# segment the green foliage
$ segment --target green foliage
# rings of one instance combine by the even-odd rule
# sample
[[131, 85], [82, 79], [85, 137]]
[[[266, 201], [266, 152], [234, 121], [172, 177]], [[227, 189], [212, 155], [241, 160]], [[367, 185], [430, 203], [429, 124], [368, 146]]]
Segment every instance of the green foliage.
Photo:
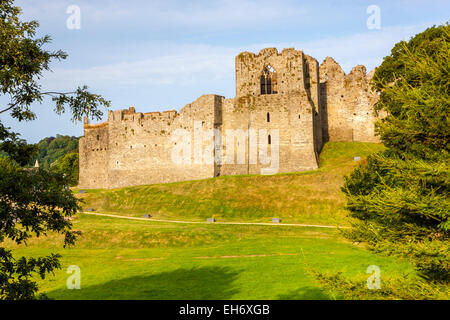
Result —
[[60, 114], [70, 109], [73, 121], [81, 121], [83, 115], [88, 115], [93, 119], [100, 119], [103, 114], [99, 107], [104, 106], [108, 107], [111, 103], [98, 95], [89, 93], [86, 86], [80, 87], [72, 92], [45, 92], [41, 90], [41, 85], [37, 82], [41, 79], [43, 72], [50, 70], [50, 63], [54, 60], [63, 60], [67, 58], [67, 54], [60, 50], [52, 52], [42, 48], [51, 41], [51, 37], [47, 35], [40, 38], [35, 38], [36, 31], [39, 26], [37, 21], [24, 22], [20, 21], [21, 9], [13, 5], [13, 0], [5, 0], [0, 3], [0, 93], [9, 96], [11, 101], [0, 113], [10, 112], [11, 116], [21, 121], [35, 119], [35, 114], [30, 108], [31, 104], [35, 102], [42, 103], [45, 96], [50, 96], [56, 104], [55, 111]]
[[336, 273], [328, 272], [318, 272], [310, 269], [310, 273], [313, 274], [316, 280], [328, 295], [333, 299], [358, 300], [426, 300], [430, 299], [441, 300], [448, 300], [450, 298], [447, 286], [439, 284], [430, 284], [414, 277], [381, 277], [381, 289], [367, 289], [367, 275], [350, 279], [346, 277], [340, 272]]
[[388, 116], [377, 123], [377, 129], [383, 142], [388, 148], [390, 153], [394, 153], [402, 157], [409, 155], [415, 156], [425, 159], [436, 159], [448, 157], [449, 152], [450, 128], [449, 117], [450, 95], [450, 27], [449, 24], [437, 27], [432, 27], [414, 37], [408, 42], [403, 41], [395, 45], [390, 56], [386, 57], [381, 66], [377, 68], [374, 77], [375, 88], [380, 92], [380, 100], [376, 109], [386, 111]]
[[[0, 237], [0, 243], [8, 238], [20, 244], [35, 236], [46, 235], [50, 230], [65, 235], [64, 245], [73, 245], [78, 232], [71, 231], [71, 223], [64, 217], [74, 215], [78, 209], [78, 203], [66, 186], [67, 182], [63, 175], [45, 170], [25, 170], [10, 158], [0, 158], [0, 216], [1, 220]], [[17, 260], [12, 257], [11, 251], [0, 248], [0, 299], [32, 299], [37, 291], [37, 285], [30, 279], [33, 273], [38, 272], [41, 277], [45, 277], [45, 273], [59, 267], [58, 256], [54, 255], [32, 259], [21, 258]]]
[[[71, 231], [71, 223], [64, 218], [74, 214], [78, 208], [78, 202], [69, 189], [70, 178], [58, 172], [39, 169], [24, 169], [34, 158], [38, 147], [27, 145], [25, 141], [19, 138], [19, 134], [11, 132], [0, 123], [0, 243], [7, 239], [20, 243], [24, 242], [34, 236], [46, 235], [50, 230], [65, 235], [65, 245], [73, 244], [77, 234]], [[99, 107], [108, 107], [111, 103], [100, 96], [88, 92], [86, 85], [71, 92], [45, 92], [41, 90], [40, 81], [44, 72], [50, 71], [50, 64], [55, 60], [65, 59], [68, 55], [61, 50], [53, 52], [45, 50], [44, 46], [52, 40], [48, 35], [39, 38], [35, 37], [39, 24], [37, 21], [24, 22], [20, 20], [21, 9], [13, 5], [13, 0], [2, 0], [0, 4], [0, 94], [8, 97], [10, 101], [6, 106], [0, 106], [0, 115], [9, 111], [10, 116], [20, 121], [35, 119], [36, 114], [29, 108], [34, 102], [42, 103], [45, 97], [50, 96], [55, 103], [55, 112], [59, 114], [69, 110], [74, 121], [80, 121], [85, 114], [94, 119], [100, 119], [103, 114]], [[37, 284], [30, 279], [33, 273], [38, 272], [41, 277], [59, 267], [57, 255], [30, 259], [20, 258], [16, 260], [10, 251], [0, 248], [0, 299], [33, 299], [38, 289]], [[48, 159], [44, 159], [44, 167], [49, 168]]]
[[[51, 137], [45, 138], [38, 142], [37, 146], [38, 148], [37, 159], [39, 162], [41, 168], [45, 168], [45, 164], [47, 164], [47, 169], [56, 161], [62, 157], [70, 153], [78, 153], [78, 144], [79, 138], [73, 137], [68, 136], [56, 135], [56, 137]], [[33, 166], [36, 159], [33, 159], [29, 164], [29, 166]]]
[[78, 207], [78, 203], [67, 186], [67, 179], [61, 174], [45, 170], [25, 170], [8, 158], [2, 158], [0, 161], [0, 191], [1, 197], [0, 208], [0, 212], [2, 219], [2, 229], [0, 229], [0, 243], [6, 237], [20, 243], [27, 240], [34, 234], [38, 236], [42, 234], [46, 235], [46, 230], [51, 230], [59, 232], [64, 232], [66, 235], [66, 244], [72, 244], [74, 238], [72, 233], [66, 232], [70, 227], [70, 222], [64, 219], [64, 216], [70, 216], [76, 213]]
[[377, 129], [386, 148], [384, 152], [369, 156], [366, 162], [345, 179], [343, 190], [347, 198], [347, 207], [356, 222], [351, 231], [345, 233], [351, 240], [369, 243], [370, 248], [380, 253], [405, 257], [414, 263], [422, 278], [428, 281], [429, 288], [448, 285], [450, 278], [450, 241], [449, 237], [450, 221], [450, 185], [449, 150], [450, 126], [448, 117], [450, 103], [449, 84], [450, 50], [449, 46], [450, 29], [448, 25], [430, 28], [414, 37], [408, 42], [400, 42], [393, 49], [391, 54], [375, 72], [375, 87], [381, 94], [377, 108], [386, 112], [387, 116], [377, 123]]
[[78, 184], [79, 176], [79, 158], [78, 153], [70, 153], [60, 158], [55, 162], [53, 163], [52, 170], [53, 170], [62, 174], [68, 179], [68, 184], [71, 186], [75, 186]]
[[441, 161], [432, 163], [422, 160], [402, 160], [394, 157], [378, 154], [369, 157], [366, 165], [357, 168], [346, 180], [343, 190], [347, 197], [347, 208], [351, 211], [351, 216], [360, 220], [347, 235], [355, 241], [367, 241], [375, 251], [409, 257], [415, 264], [425, 278], [438, 281], [448, 281], [450, 273], [449, 246], [450, 206], [450, 169], [447, 162]]
[[28, 145], [25, 140], [19, 138], [20, 135], [9, 131], [9, 128], [4, 127], [0, 121], [0, 154], [4, 157], [9, 157], [15, 160], [19, 165], [26, 165], [33, 158], [37, 151], [37, 146], [33, 145]]
[[37, 284], [33, 281], [29, 280], [35, 273], [39, 275], [41, 279], [45, 279], [46, 274], [61, 266], [59, 262], [60, 254], [51, 254], [47, 257], [33, 258], [28, 258], [22, 257], [16, 260], [12, 255], [11, 251], [0, 247], [0, 296], [2, 299], [13, 300], [18, 300], [29, 299], [33, 297], [38, 288]]

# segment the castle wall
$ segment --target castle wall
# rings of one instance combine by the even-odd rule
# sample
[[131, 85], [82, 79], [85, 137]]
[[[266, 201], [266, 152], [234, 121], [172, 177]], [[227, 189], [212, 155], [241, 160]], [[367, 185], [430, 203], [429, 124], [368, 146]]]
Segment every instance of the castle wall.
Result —
[[337, 62], [328, 57], [324, 61], [319, 68], [320, 72], [321, 104], [320, 108], [327, 117], [322, 119], [323, 136], [325, 141], [348, 141], [379, 142], [379, 138], [375, 135], [374, 128], [374, 124], [377, 119], [374, 113], [373, 105], [377, 102], [378, 98], [377, 94], [371, 90], [370, 81], [372, 75], [366, 75], [366, 68], [360, 65], [353, 68], [347, 76]]
[[[267, 149], [268, 159], [273, 159], [271, 151], [276, 138], [275, 130], [278, 132], [279, 142], [279, 152], [277, 173], [309, 170], [317, 168], [318, 164], [314, 150], [314, 142], [312, 120], [312, 107], [306, 96], [299, 93], [288, 95], [266, 95], [258, 97], [248, 96], [239, 97], [225, 104], [223, 116], [223, 141], [224, 149], [223, 154], [224, 164], [222, 168], [222, 175], [245, 174], [261, 174], [263, 168], [269, 168], [275, 164], [271, 163], [265, 163], [259, 151], [261, 147]], [[252, 130], [256, 135], [255, 145], [250, 143], [250, 135], [246, 135], [242, 145], [238, 145], [239, 141], [226, 133], [229, 129], [248, 132]], [[242, 164], [238, 163], [239, 148], [244, 151], [245, 162]], [[234, 155], [234, 164], [226, 162], [229, 154]], [[268, 135], [271, 135], [271, 145], [268, 144]], [[252, 153], [256, 155], [253, 160], [249, 158]], [[261, 129], [266, 130], [264, 135], [260, 134]], [[269, 114], [270, 122], [267, 121], [267, 114]]]
[[[280, 54], [274, 47], [261, 50], [258, 54], [243, 52], [236, 57], [236, 98], [229, 99], [216, 95], [204, 95], [178, 111], [139, 113], [132, 107], [126, 110], [109, 111], [107, 122], [99, 124], [84, 123], [85, 134], [80, 140], [80, 188], [111, 188], [209, 178], [221, 175], [250, 174], [265, 174], [311, 170], [318, 168], [318, 156], [325, 141], [358, 141], [379, 142], [374, 133], [374, 118], [373, 107], [379, 97], [369, 89], [372, 73], [367, 75], [364, 66], [356, 66], [347, 76], [333, 59], [327, 58], [321, 65], [313, 58], [295, 49], [284, 49]], [[261, 77], [266, 75], [269, 68], [273, 93], [262, 95]]]
[[320, 88], [320, 84], [319, 65], [318, 61], [309, 55], [305, 55], [305, 66], [304, 79], [306, 91], [308, 94], [308, 99], [312, 102], [313, 110], [312, 108], [313, 120], [313, 128], [315, 151], [318, 155], [321, 150], [323, 145], [322, 122], [322, 112], [320, 107], [321, 101]]
[[[179, 113], [172, 111], [164, 112], [136, 113], [133, 107], [128, 110], [109, 111], [108, 122], [103, 125], [101, 130], [106, 138], [94, 141], [95, 136], [99, 134], [99, 128], [90, 129], [85, 126], [85, 134], [80, 143], [80, 154], [84, 154], [80, 164], [80, 168], [85, 168], [79, 175], [84, 177], [80, 181], [80, 188], [89, 188], [93, 187], [108, 188], [199, 179], [213, 177], [215, 169], [214, 162], [206, 163], [195, 157], [193, 143], [189, 151], [188, 162], [184, 157], [180, 164], [173, 160], [172, 154], [176, 147], [175, 143], [180, 143], [180, 133], [175, 140], [176, 129], [182, 129], [189, 133], [188, 140], [194, 141], [194, 120], [198, 120], [200, 125], [199, 129], [203, 132], [214, 128], [215, 118], [219, 115], [221, 97], [214, 95], [204, 95], [191, 104], [186, 105]], [[210, 146], [214, 138], [203, 137], [202, 148], [205, 149]], [[95, 154], [86, 146], [95, 144], [101, 150], [106, 150], [102, 153]], [[185, 155], [180, 151], [181, 156]]]
[[87, 120], [85, 118], [84, 135], [79, 141], [79, 185], [85, 188], [108, 188], [109, 186], [108, 176], [109, 170], [108, 166], [109, 150], [108, 145], [110, 140], [109, 137], [109, 124], [107, 123], [92, 125], [87, 124]]

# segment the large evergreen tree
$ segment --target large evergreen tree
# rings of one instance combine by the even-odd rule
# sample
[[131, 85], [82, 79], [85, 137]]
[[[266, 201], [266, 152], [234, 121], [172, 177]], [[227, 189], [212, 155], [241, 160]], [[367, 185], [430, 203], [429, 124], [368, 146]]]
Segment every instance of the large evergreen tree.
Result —
[[429, 284], [448, 285], [450, 278], [450, 245], [449, 238], [450, 220], [450, 170], [449, 166], [450, 128], [449, 118], [450, 110], [450, 25], [434, 26], [415, 36], [407, 42], [403, 41], [396, 44], [391, 53], [376, 70], [374, 78], [375, 89], [380, 93], [380, 100], [376, 107], [378, 111], [382, 110], [388, 115], [377, 123], [377, 130], [387, 151], [371, 156], [346, 179], [343, 190], [347, 197], [349, 210], [354, 218], [358, 221], [347, 235], [353, 240], [366, 242], [376, 251], [408, 258], [416, 267], [420, 274]]
[[[26, 242], [30, 237], [43, 235], [51, 231], [65, 234], [65, 245], [74, 243], [77, 234], [71, 230], [71, 223], [64, 217], [75, 214], [79, 204], [68, 188], [69, 178], [60, 173], [46, 170], [25, 170], [24, 168], [36, 155], [36, 147], [27, 145], [25, 141], [20, 139], [18, 134], [12, 133], [0, 123], [0, 244], [7, 237], [18, 243]], [[10, 98], [10, 103], [0, 107], [0, 115], [8, 113], [19, 121], [27, 121], [35, 119], [35, 115], [30, 106], [36, 102], [42, 103], [47, 95], [55, 102], [55, 110], [59, 115], [67, 110], [71, 112], [74, 120], [80, 121], [84, 114], [98, 120], [102, 114], [100, 107], [110, 104], [100, 96], [88, 92], [86, 87], [79, 88], [72, 92], [61, 92], [43, 91], [39, 82], [43, 72], [49, 70], [50, 62], [67, 58], [67, 54], [61, 51], [51, 52], [43, 48], [52, 39], [48, 36], [36, 39], [35, 34], [39, 25], [37, 21], [25, 22], [20, 21], [20, 8], [15, 6], [12, 0], [1, 0], [0, 5], [0, 94]], [[38, 288], [32, 277], [35, 273], [43, 278], [49, 272], [61, 266], [57, 255], [36, 258], [14, 257], [11, 251], [0, 247], [0, 299], [30, 299], [35, 298]]]

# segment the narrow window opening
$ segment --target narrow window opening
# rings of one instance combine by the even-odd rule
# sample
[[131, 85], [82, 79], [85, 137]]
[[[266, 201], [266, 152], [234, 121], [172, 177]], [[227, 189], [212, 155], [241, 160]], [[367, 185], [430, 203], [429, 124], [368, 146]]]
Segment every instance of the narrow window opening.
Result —
[[267, 94], [266, 93], [266, 80], [264, 75], [262, 75], [261, 78], [261, 95]]
[[267, 116], [267, 122], [270, 122], [270, 114], [268, 111]]
[[276, 94], [278, 90], [277, 85], [277, 75], [275, 70], [272, 66], [268, 65], [264, 69], [262, 74], [260, 78], [261, 91], [261, 95], [268, 94]]
[[268, 144], [271, 145], [271, 135], [268, 135]]
[[100, 137], [98, 134], [96, 137], [97, 141], [99, 141]]

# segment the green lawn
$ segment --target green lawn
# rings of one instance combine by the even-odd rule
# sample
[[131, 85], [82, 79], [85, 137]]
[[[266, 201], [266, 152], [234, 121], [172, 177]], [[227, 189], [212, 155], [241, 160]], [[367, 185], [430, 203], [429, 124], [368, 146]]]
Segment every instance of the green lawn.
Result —
[[[312, 276], [310, 271], [341, 272], [350, 278], [367, 279], [366, 268], [372, 264], [381, 267], [382, 279], [416, 276], [410, 265], [397, 259], [374, 255], [362, 247], [344, 240], [338, 230], [308, 227], [202, 224], [186, 224], [122, 219], [79, 214], [73, 222], [75, 229], [84, 232], [74, 248], [62, 249], [63, 238], [55, 234], [29, 241], [28, 246], [3, 243], [18, 256], [42, 256], [53, 252], [62, 254], [62, 269], [39, 283], [42, 292], [55, 299], [331, 299], [321, 289]], [[154, 218], [203, 221], [208, 217], [215, 217], [220, 221], [237, 221], [270, 222], [271, 217], [279, 217], [286, 223], [300, 223], [349, 225], [344, 208], [345, 200], [340, 190], [344, 175], [350, 172], [358, 163], [352, 160], [354, 156], [365, 156], [382, 148], [380, 145], [364, 143], [328, 143], [321, 155], [321, 168], [316, 171], [268, 176], [239, 176], [111, 190], [94, 190], [82, 195], [86, 208], [94, 208], [99, 212], [136, 216], [149, 212]], [[67, 269], [71, 264], [81, 267], [81, 290], [66, 289]]]
[[[74, 248], [61, 249], [62, 238], [55, 236], [40, 240], [33, 240], [27, 247], [11, 245], [15, 254], [37, 256], [57, 252], [63, 255], [62, 263], [63, 269], [43, 281], [39, 281], [40, 287], [49, 297], [57, 299], [328, 299], [307, 270], [342, 272], [349, 277], [367, 278], [366, 269], [369, 265], [377, 265], [381, 268], [383, 278], [400, 277], [414, 272], [409, 265], [393, 259], [374, 255], [357, 246], [342, 240], [336, 230], [296, 227], [222, 225], [206, 224], [178, 224], [128, 220], [82, 215], [74, 221], [75, 228], [83, 231], [83, 236]], [[66, 267], [77, 264], [81, 269], [81, 290], [67, 290], [66, 285]]]

